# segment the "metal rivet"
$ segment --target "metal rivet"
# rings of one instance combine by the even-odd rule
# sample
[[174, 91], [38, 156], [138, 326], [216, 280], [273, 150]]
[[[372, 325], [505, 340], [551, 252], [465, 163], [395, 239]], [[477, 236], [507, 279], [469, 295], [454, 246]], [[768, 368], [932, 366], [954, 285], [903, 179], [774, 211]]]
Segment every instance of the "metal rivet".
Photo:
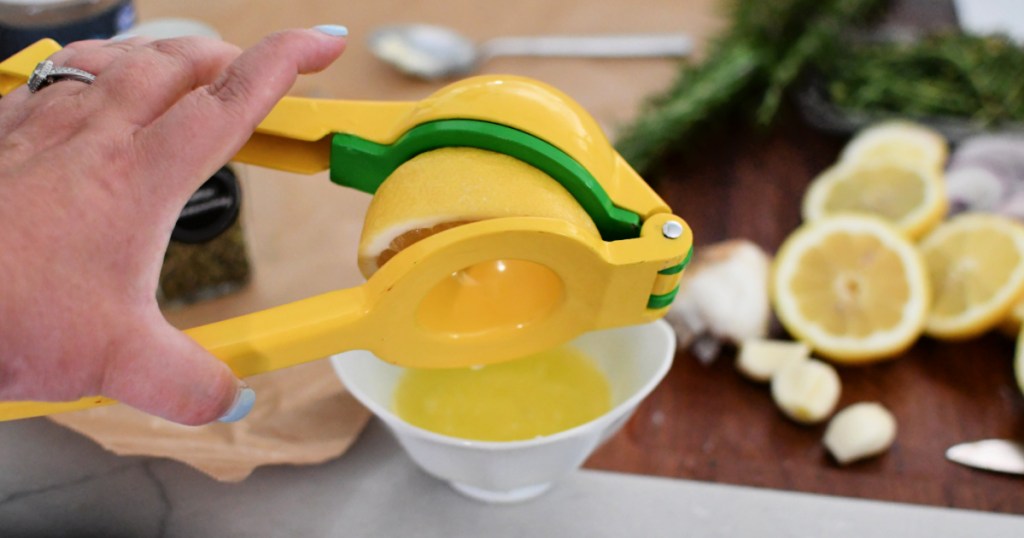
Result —
[[684, 229], [683, 225], [677, 221], [668, 221], [663, 225], [662, 229], [664, 237], [671, 239], [676, 239], [680, 237], [683, 233]]

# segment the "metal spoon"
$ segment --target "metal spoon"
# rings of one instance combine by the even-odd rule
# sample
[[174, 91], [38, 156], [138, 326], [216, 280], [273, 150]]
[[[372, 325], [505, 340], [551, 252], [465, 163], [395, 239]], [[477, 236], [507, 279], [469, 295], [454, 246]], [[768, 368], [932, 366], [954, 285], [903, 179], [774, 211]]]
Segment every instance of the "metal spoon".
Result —
[[667, 57], [685, 57], [693, 51], [691, 38], [682, 34], [635, 34], [580, 36], [534, 36], [494, 38], [478, 46], [465, 37], [448, 28], [423, 24], [410, 24], [381, 27], [372, 33], [369, 39], [370, 49], [376, 56], [407, 74], [426, 79], [435, 79], [467, 74], [477, 66], [496, 56], [545, 56], [605, 58]]

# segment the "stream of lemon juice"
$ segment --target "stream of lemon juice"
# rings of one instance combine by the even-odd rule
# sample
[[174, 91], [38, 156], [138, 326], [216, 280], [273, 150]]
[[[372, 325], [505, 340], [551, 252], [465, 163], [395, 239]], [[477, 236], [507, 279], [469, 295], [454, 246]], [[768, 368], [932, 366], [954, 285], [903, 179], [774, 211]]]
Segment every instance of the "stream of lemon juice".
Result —
[[433, 432], [459, 438], [487, 441], [515, 441], [553, 434], [583, 424], [607, 412], [611, 407], [611, 389], [606, 377], [590, 358], [571, 346], [563, 346], [518, 360], [466, 369], [408, 369], [400, 379], [394, 395], [393, 408], [397, 415], [411, 424]]

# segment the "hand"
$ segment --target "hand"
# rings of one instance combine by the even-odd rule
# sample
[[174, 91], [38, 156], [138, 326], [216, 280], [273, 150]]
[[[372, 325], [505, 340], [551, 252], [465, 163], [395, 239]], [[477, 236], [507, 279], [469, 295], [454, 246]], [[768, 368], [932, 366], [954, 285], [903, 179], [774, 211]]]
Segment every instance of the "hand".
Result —
[[262, 119], [301, 74], [323, 70], [342, 53], [345, 43], [340, 26], [276, 33], [245, 52], [219, 40], [184, 38], [148, 42], [137, 38], [120, 41], [91, 41], [72, 44], [51, 58], [57, 66], [76, 67], [97, 75], [93, 85], [61, 80], [32, 94], [22, 86], [0, 101], [0, 400], [66, 401], [93, 395], [105, 395], [152, 414], [185, 424], [203, 424], [225, 416], [238, 419], [251, 409], [251, 391], [222, 363], [163, 319], [155, 298], [163, 256], [176, 218], [192, 193], [239, 150]]

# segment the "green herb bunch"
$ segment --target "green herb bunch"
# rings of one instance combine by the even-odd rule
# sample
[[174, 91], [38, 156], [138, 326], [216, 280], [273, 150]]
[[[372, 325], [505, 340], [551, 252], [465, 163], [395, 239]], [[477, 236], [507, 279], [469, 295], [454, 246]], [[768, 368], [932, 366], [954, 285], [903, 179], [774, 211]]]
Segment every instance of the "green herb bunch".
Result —
[[986, 127], [1005, 122], [1024, 122], [1024, 50], [1006, 36], [980, 37], [950, 32], [906, 43], [864, 43], [851, 48], [846, 54], [820, 58], [818, 68], [826, 81], [829, 98], [842, 109], [873, 114], [888, 113], [917, 118], [954, 117], [967, 119]]
[[727, 33], [712, 44], [703, 63], [683, 66], [673, 84], [663, 93], [652, 98], [646, 103], [637, 119], [621, 131], [616, 145], [618, 150], [635, 169], [644, 174], [655, 166], [669, 148], [684, 141], [703, 127], [738, 110], [749, 111], [752, 120], [763, 125], [770, 123], [776, 114], [785, 90], [790, 87], [807, 65], [827, 51], [837, 50], [843, 31], [866, 20], [884, 7], [888, 0], [729, 0], [731, 26]]

